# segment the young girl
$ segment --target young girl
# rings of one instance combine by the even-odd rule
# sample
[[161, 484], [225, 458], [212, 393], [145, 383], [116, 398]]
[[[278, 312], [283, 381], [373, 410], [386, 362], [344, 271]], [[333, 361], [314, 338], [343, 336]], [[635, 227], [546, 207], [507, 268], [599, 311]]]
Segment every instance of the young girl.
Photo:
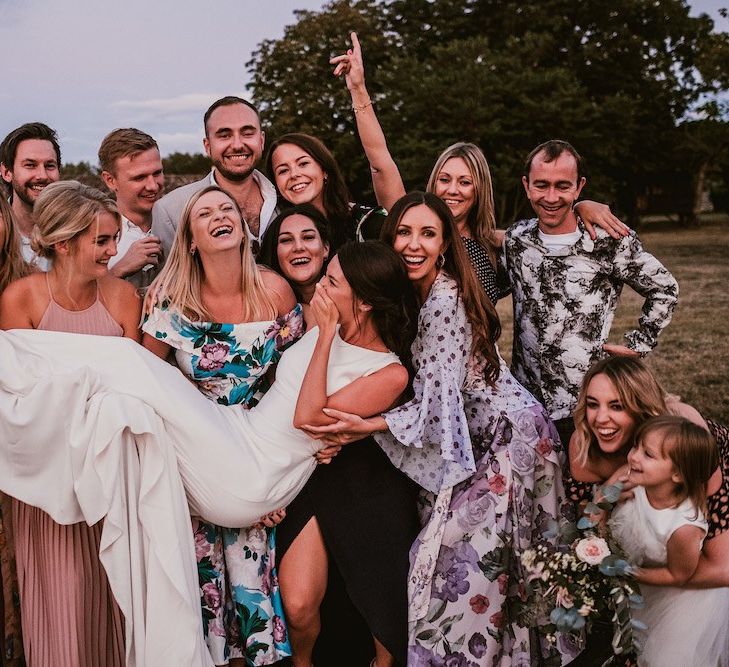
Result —
[[641, 667], [664, 667], [694, 665], [716, 666], [729, 664], [728, 635], [729, 588], [693, 590], [683, 588], [697, 568], [702, 544], [707, 530], [705, 515], [707, 482], [718, 465], [717, 445], [706, 430], [684, 418], [675, 416], [659, 416], [646, 421], [636, 433], [636, 444], [628, 454], [630, 481], [636, 484], [633, 498], [620, 505], [613, 513], [608, 524], [636, 567], [634, 571], [644, 597], [644, 606], [633, 611], [634, 618], [647, 625], [646, 640], [638, 661]]

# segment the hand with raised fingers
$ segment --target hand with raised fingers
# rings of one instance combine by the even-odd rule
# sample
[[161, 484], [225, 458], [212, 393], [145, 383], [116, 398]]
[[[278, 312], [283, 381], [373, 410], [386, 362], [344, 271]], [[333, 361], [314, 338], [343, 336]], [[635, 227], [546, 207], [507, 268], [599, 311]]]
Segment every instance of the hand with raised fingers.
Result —
[[344, 76], [346, 85], [350, 91], [359, 88], [364, 88], [365, 84], [364, 68], [361, 47], [356, 32], [351, 32], [350, 37], [352, 44], [352, 48], [348, 49], [346, 53], [334, 57], [330, 59], [330, 64], [335, 66], [333, 73], [336, 76]]

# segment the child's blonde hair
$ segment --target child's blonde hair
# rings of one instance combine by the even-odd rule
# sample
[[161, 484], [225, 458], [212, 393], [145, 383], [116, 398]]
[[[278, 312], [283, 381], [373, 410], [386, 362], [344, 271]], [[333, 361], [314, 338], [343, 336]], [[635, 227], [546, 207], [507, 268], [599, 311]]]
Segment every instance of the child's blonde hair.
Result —
[[644, 442], [648, 435], [656, 434], [660, 440], [661, 455], [669, 457], [681, 478], [679, 493], [680, 498], [677, 504], [688, 498], [698, 512], [706, 512], [707, 485], [710, 478], [719, 465], [718, 449], [715, 440], [707, 430], [683, 417], [667, 415], [650, 418], [640, 426], [636, 433], [636, 443]]

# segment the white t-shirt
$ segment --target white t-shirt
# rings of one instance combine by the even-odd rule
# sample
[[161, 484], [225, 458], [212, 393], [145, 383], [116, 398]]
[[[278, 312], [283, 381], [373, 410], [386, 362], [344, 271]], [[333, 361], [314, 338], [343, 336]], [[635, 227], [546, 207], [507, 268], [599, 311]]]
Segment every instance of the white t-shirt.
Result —
[[547, 234], [539, 230], [538, 232], [540, 241], [548, 249], [553, 251], [573, 246], [581, 237], [582, 232], [578, 229], [573, 232], [565, 234]]

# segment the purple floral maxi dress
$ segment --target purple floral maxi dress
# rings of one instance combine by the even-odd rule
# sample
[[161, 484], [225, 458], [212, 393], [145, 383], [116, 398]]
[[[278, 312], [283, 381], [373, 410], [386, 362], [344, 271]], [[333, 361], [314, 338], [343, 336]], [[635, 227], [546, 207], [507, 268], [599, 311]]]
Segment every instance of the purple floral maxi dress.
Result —
[[[272, 664], [291, 655], [275, 567], [275, 528], [223, 528], [194, 517], [192, 521], [197, 559], [204, 635], [215, 665], [227, 664], [231, 658], [245, 658], [249, 666]], [[303, 319], [301, 305], [274, 321], [234, 324], [191, 321], [166, 309], [164, 305], [154, 309], [143, 326], [144, 331], [174, 348], [176, 361], [181, 370], [210, 399], [220, 404], [248, 408], [256, 404], [264, 388], [266, 370], [278, 360], [283, 350], [303, 334]]]
[[420, 311], [418, 335], [412, 347], [416, 373], [413, 400], [385, 414], [390, 431], [375, 437], [392, 462], [422, 486], [422, 530], [410, 550], [408, 667], [486, 667], [536, 664], [559, 665], [567, 662], [579, 651], [560, 637], [551, 645], [542, 631], [519, 624], [519, 615], [525, 600], [520, 554], [533, 544], [552, 539], [552, 522], [568, 511], [561, 480], [561, 452], [558, 437], [541, 404], [515, 380], [503, 361], [496, 386], [488, 386], [471, 353], [471, 331], [455, 281], [441, 271]]

